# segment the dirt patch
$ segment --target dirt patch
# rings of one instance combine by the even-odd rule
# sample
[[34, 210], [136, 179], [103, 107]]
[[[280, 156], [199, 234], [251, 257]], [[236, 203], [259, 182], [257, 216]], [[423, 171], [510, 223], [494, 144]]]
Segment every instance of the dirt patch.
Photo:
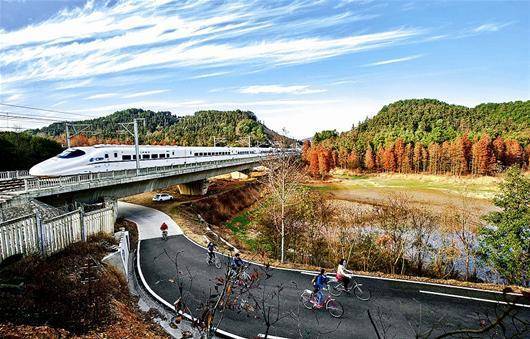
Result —
[[390, 195], [397, 194], [406, 194], [413, 205], [427, 207], [434, 213], [441, 213], [449, 206], [462, 206], [465, 200], [466, 208], [477, 222], [481, 220], [481, 216], [498, 209], [492, 204], [491, 199], [497, 191], [497, 185], [503, 179], [495, 177], [459, 177], [409, 174], [388, 174], [356, 175], [342, 171], [325, 181], [312, 181], [306, 184], [310, 188], [328, 193], [332, 199], [346, 201], [365, 206], [378, 206], [385, 205]]

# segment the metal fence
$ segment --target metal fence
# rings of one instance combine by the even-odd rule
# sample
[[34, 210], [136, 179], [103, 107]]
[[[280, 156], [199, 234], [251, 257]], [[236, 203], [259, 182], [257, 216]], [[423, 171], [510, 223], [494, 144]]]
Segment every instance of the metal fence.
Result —
[[17, 254], [34, 254], [49, 255], [63, 249], [74, 242], [85, 240], [90, 236], [101, 232], [109, 234], [113, 234], [116, 217], [116, 208], [112, 205], [102, 209], [86, 213], [81, 209], [54, 217], [43, 221], [38, 214], [25, 216], [0, 223], [0, 262], [10, 256]]

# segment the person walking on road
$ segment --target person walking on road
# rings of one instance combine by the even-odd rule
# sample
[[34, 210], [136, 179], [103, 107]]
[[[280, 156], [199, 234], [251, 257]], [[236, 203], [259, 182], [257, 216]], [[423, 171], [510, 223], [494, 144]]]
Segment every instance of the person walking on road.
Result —
[[325, 269], [321, 268], [320, 272], [312, 281], [314, 289], [314, 292], [316, 296], [316, 305], [314, 305], [318, 308], [320, 308], [323, 306], [322, 303], [324, 295], [323, 294], [322, 289], [326, 287], [329, 280], [325, 273]]
[[160, 227], [160, 229], [162, 232], [162, 236], [163, 240], [167, 240], [168, 232], [168, 225], [164, 222], [163, 222]]

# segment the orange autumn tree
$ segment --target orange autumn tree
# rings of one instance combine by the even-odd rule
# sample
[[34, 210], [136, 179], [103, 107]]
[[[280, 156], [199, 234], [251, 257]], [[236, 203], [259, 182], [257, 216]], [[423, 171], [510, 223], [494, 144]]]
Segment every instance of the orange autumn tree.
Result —
[[376, 165], [372, 148], [370, 144], [368, 144], [367, 147], [364, 157], [364, 166], [368, 171], [372, 171], [374, 170]]
[[315, 147], [311, 147], [308, 152], [309, 154], [309, 172], [311, 176], [316, 177], [319, 175], [319, 153], [317, 148]]

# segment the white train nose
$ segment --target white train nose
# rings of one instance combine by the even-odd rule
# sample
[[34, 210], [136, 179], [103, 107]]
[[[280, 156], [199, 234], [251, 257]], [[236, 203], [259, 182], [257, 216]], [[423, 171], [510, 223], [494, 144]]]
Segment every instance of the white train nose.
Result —
[[58, 170], [60, 166], [57, 161], [58, 160], [53, 158], [44, 161], [30, 168], [29, 173], [32, 176], [56, 176], [61, 173], [60, 169], [58, 172]]

